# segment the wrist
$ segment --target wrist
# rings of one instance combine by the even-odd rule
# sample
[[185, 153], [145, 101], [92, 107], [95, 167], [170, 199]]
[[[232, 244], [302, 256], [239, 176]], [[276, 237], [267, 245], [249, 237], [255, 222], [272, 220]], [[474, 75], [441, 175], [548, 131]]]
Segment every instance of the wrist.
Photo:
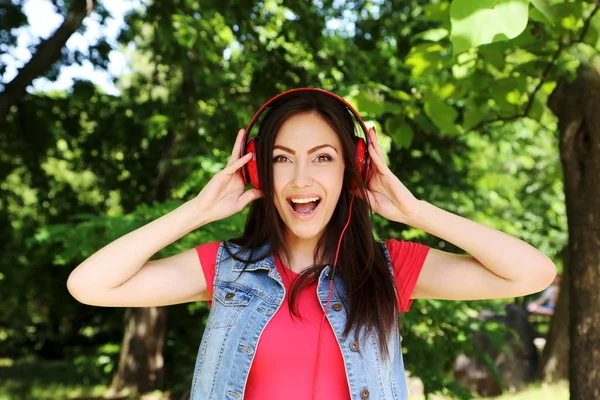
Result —
[[410, 214], [406, 215], [407, 219], [404, 223], [413, 227], [420, 229], [422, 229], [424, 218], [426, 212], [423, 210], [432, 205], [423, 200], [416, 200], [415, 207], [414, 205], [413, 210]]
[[193, 225], [192, 230], [196, 229], [211, 222], [212, 221], [209, 210], [197, 196], [196, 198], [192, 199], [181, 205], [182, 211], [186, 214], [188, 219], [191, 223]]

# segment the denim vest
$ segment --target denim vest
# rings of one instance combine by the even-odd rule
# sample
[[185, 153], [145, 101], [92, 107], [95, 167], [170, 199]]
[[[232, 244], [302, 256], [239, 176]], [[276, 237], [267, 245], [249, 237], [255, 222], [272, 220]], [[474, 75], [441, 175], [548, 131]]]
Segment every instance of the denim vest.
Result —
[[[197, 358], [191, 390], [191, 400], [225, 399], [238, 400], [243, 398], [246, 383], [257, 346], [262, 333], [272, 316], [277, 312], [286, 294], [282, 280], [271, 255], [258, 262], [249, 264], [243, 273], [245, 263], [233, 260], [221, 243], [217, 256], [212, 305]], [[356, 342], [354, 330], [346, 337], [342, 336], [346, 322], [346, 314], [341, 307], [332, 305], [340, 304], [347, 308], [346, 286], [340, 275], [335, 273], [330, 305], [326, 316], [336, 336], [343, 357], [351, 399], [406, 400], [408, 396], [401, 347], [401, 336], [397, 329], [393, 330], [388, 343], [389, 357], [384, 360], [381, 355], [376, 335], [365, 335], [361, 329]], [[330, 267], [325, 267], [319, 277], [317, 292], [323, 311], [327, 303]], [[270, 247], [266, 245], [251, 255], [254, 260], [258, 254], [266, 254]], [[229, 242], [228, 246], [235, 255], [241, 248]], [[249, 251], [237, 253], [238, 258], [246, 259], [250, 256]], [[391, 263], [387, 247], [383, 245], [390, 269]]]

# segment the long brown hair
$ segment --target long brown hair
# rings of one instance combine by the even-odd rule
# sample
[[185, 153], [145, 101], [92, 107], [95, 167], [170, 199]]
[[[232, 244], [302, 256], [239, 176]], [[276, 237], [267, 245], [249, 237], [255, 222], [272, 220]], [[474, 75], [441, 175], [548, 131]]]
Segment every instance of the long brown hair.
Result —
[[[352, 215], [342, 241], [335, 273], [341, 275], [347, 287], [348, 298], [347, 323], [343, 334], [347, 336], [354, 327], [358, 333], [363, 328], [367, 333], [374, 332], [378, 335], [380, 348], [383, 354], [388, 354], [387, 341], [389, 335], [396, 326], [397, 306], [393, 280], [383, 249], [373, 237], [369, 206], [366, 200], [366, 185], [360, 174], [355, 156], [357, 140], [355, 130], [360, 128], [344, 105], [338, 100], [328, 95], [314, 92], [296, 92], [279, 98], [267, 112], [260, 123], [256, 147], [258, 170], [263, 197], [252, 203], [242, 236], [230, 241], [247, 249], [254, 250], [268, 242], [271, 250], [265, 256], [276, 254], [282, 259], [289, 259], [285, 238], [285, 226], [274, 204], [273, 173], [272, 153], [276, 136], [284, 122], [292, 116], [302, 113], [315, 113], [322, 117], [336, 133], [341, 141], [345, 168], [343, 188], [334, 212], [315, 248], [313, 265], [302, 272], [290, 291], [290, 308], [293, 315], [298, 317], [297, 299], [301, 291], [316, 281], [324, 266], [333, 262], [341, 233], [347, 221], [352, 197], [351, 183], [354, 178], [363, 196], [356, 196], [352, 202]], [[240, 260], [248, 263], [255, 260]]]

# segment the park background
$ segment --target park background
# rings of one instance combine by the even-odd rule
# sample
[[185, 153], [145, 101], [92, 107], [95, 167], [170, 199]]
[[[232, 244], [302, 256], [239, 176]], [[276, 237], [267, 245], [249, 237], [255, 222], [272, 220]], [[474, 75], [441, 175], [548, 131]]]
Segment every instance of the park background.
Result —
[[[550, 256], [564, 274], [557, 311], [551, 319], [526, 316], [522, 307], [529, 298], [471, 302], [417, 301], [402, 319], [405, 363], [410, 372], [411, 398], [465, 398], [502, 395], [501, 399], [600, 399], [600, 58], [600, 7], [597, 1], [543, 0], [313, 0], [219, 0], [106, 1], [86, 0], [0, 0], [0, 399], [187, 398], [196, 355], [208, 313], [206, 303], [143, 309], [111, 309], [81, 305], [66, 292], [67, 275], [85, 258], [114, 239], [170, 211], [197, 194], [208, 180], [226, 164], [236, 134], [265, 100], [286, 89], [309, 86], [335, 91], [353, 104], [370, 126], [375, 125], [391, 169], [415, 195], [440, 207], [521, 238]], [[155, 256], [164, 257], [204, 242], [229, 238], [241, 232], [244, 212], [194, 231]], [[376, 237], [418, 241], [447, 251], [462, 251], [421, 231], [374, 216]]]

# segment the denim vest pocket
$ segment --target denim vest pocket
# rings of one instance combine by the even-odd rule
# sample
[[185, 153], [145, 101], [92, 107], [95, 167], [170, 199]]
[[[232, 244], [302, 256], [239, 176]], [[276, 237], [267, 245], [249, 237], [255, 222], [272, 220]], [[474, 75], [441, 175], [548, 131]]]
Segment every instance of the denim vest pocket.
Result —
[[250, 302], [254, 296], [250, 289], [238, 285], [234, 286], [226, 282], [214, 282], [213, 301], [211, 312], [207, 324], [211, 328], [219, 328], [232, 327], [235, 323], [240, 313]]

